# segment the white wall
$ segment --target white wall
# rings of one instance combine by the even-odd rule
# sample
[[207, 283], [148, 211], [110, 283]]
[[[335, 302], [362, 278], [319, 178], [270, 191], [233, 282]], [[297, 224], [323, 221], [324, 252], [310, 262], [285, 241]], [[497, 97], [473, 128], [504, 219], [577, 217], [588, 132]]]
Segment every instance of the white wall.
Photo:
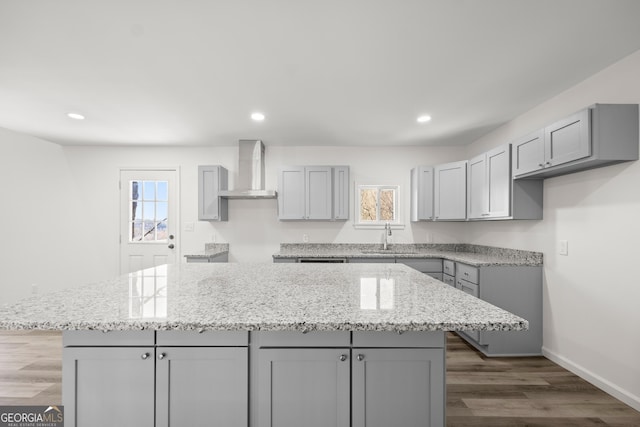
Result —
[[[544, 255], [544, 346], [545, 354], [614, 394], [640, 410], [640, 346], [640, 287], [632, 272], [639, 263], [640, 223], [640, 162], [636, 161], [544, 180], [544, 219], [540, 221], [489, 222], [468, 224], [468, 241], [473, 243], [542, 251]], [[522, 115], [471, 145], [468, 153], [470, 157], [490, 148], [526, 134], [593, 103], [640, 103], [640, 55], [639, 51]], [[569, 256], [558, 256], [558, 240], [569, 240]]]
[[111, 271], [102, 263], [104, 248], [100, 246], [91, 231], [95, 224], [87, 216], [78, 196], [76, 182], [71, 174], [61, 146], [0, 128], [0, 193], [1, 197], [0, 222], [2, 229], [0, 236], [0, 303], [11, 302], [30, 295], [33, 291], [44, 292], [84, 283], [102, 278]]
[[[181, 230], [185, 223], [195, 223], [195, 232], [181, 231], [178, 243], [182, 255], [202, 251], [205, 243], [214, 241], [230, 243], [230, 261], [249, 262], [272, 262], [272, 254], [278, 251], [281, 242], [302, 242], [302, 235], [307, 233], [310, 242], [358, 242], [365, 243], [382, 241], [382, 230], [355, 230], [352, 222], [283, 222], [277, 220], [277, 200], [229, 200], [229, 222], [198, 222], [197, 217], [197, 165], [202, 164], [220, 164], [228, 169], [232, 188], [237, 172], [237, 146], [211, 148], [67, 147], [63, 149], [76, 185], [81, 196], [84, 210], [98, 226], [94, 231], [96, 240], [106, 252], [104, 260], [115, 276], [118, 269], [118, 176], [120, 167], [133, 167], [174, 166], [180, 168], [181, 182]], [[401, 184], [403, 214], [406, 218], [406, 229], [393, 231], [395, 242], [457, 242], [464, 240], [463, 228], [465, 224], [430, 223], [410, 224], [409, 219], [409, 199], [410, 169], [418, 164], [431, 164], [464, 158], [466, 148], [402, 147], [391, 148], [369, 147], [296, 147], [266, 146], [266, 187], [274, 190], [277, 186], [277, 170], [283, 165], [343, 164], [351, 166], [351, 182], [378, 184]]]

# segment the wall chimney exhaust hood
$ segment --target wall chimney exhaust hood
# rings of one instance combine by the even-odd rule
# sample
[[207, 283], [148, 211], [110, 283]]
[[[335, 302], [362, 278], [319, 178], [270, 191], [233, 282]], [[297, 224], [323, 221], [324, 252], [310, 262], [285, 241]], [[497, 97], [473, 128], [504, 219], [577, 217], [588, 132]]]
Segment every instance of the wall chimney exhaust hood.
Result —
[[275, 190], [265, 190], [265, 165], [264, 156], [265, 148], [261, 140], [239, 140], [239, 158], [238, 177], [235, 190], [230, 190], [220, 191], [219, 195], [224, 198], [231, 199], [271, 199], [276, 198], [277, 194]]

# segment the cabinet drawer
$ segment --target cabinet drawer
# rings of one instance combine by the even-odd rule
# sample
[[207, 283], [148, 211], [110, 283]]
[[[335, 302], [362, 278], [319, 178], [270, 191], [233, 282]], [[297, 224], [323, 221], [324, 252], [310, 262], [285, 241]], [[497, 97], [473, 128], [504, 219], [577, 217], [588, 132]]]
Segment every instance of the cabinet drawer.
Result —
[[195, 331], [158, 331], [156, 338], [157, 345], [168, 346], [235, 346], [239, 347], [244, 346], [248, 346], [248, 331], [205, 331], [201, 332]]
[[141, 331], [109, 331], [105, 332], [99, 331], [94, 331], [81, 330], [77, 331], [63, 331], [63, 347], [76, 346], [153, 346], [155, 342], [155, 331], [151, 330]]
[[479, 298], [479, 286], [476, 284], [470, 282], [463, 279], [457, 279], [456, 282], [456, 287], [464, 292]]
[[455, 262], [450, 260], [443, 260], [443, 272], [448, 275], [453, 276], [455, 276]]
[[461, 263], [457, 263], [456, 267], [457, 271], [456, 277], [458, 277], [470, 282], [477, 284], [479, 283], [479, 279], [478, 268], [467, 265]]
[[455, 287], [455, 278], [452, 276], [447, 274], [443, 274], [443, 278], [442, 281], [447, 284], [451, 286]]
[[404, 348], [443, 348], [445, 343], [444, 336], [444, 332], [416, 331], [409, 331], [400, 333], [389, 331], [355, 331], [353, 334], [353, 347], [363, 348], [364, 347], [374, 348], [378, 347], [383, 348], [389, 347]]
[[257, 342], [260, 347], [349, 347], [351, 339], [350, 332], [344, 331], [311, 331], [307, 333], [295, 331], [265, 331], [263, 332], [256, 332], [251, 336], [256, 338]]
[[424, 273], [439, 273], [443, 271], [442, 266], [442, 259], [417, 259], [397, 258], [395, 262], [404, 264], [417, 270]]

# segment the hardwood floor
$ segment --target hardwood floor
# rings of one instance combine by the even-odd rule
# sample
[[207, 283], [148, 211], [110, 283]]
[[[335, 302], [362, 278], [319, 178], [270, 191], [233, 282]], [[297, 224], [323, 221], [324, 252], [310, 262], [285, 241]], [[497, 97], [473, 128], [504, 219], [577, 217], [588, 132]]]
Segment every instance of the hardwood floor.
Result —
[[508, 358], [486, 358], [455, 334], [448, 334], [447, 341], [447, 427], [489, 426], [496, 427], [509, 426], [526, 427], [589, 427], [593, 426], [630, 427], [640, 427], [640, 413], [544, 357]]
[[[526, 427], [586, 427], [599, 426], [622, 427], [640, 427], [640, 413], [543, 357], [513, 358], [486, 358], [454, 334], [448, 334], [447, 343], [447, 427]], [[61, 365], [62, 345], [61, 334], [57, 332], [24, 331], [0, 331], [0, 405], [40, 405], [61, 404]]]

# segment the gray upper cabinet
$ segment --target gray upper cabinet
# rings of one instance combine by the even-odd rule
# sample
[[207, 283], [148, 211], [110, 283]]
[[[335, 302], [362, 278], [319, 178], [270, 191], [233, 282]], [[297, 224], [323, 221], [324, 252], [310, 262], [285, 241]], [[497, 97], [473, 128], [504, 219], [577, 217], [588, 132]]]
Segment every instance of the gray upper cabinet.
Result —
[[513, 176], [519, 176], [538, 170], [544, 166], [544, 129], [533, 132], [512, 142], [513, 150]]
[[434, 169], [430, 166], [417, 166], [411, 170], [411, 222], [427, 220], [433, 220], [434, 215], [433, 210], [433, 203], [434, 199], [433, 190], [433, 179]]
[[332, 220], [336, 219], [345, 220], [349, 218], [349, 168], [345, 166], [292, 166], [281, 168], [278, 181], [278, 216], [280, 220]]
[[541, 179], [604, 166], [625, 161], [638, 160], [639, 132], [638, 104], [595, 104], [538, 131], [513, 141], [513, 174], [515, 178], [530, 178]]
[[584, 158], [591, 154], [591, 145], [589, 140], [590, 118], [590, 111], [586, 109], [579, 112], [546, 127], [544, 132], [545, 148], [545, 160], [544, 167], [549, 167]]
[[305, 197], [306, 193], [305, 186], [305, 168], [302, 166], [291, 166], [282, 169], [279, 174], [278, 181], [278, 209], [279, 219], [294, 219], [296, 220], [305, 219], [306, 213], [306, 204]]
[[321, 220], [330, 220], [332, 216], [332, 172], [331, 167], [314, 166], [316, 167], [305, 167], [305, 197], [306, 215], [304, 219]]
[[435, 220], [466, 220], [466, 210], [467, 160], [434, 166], [434, 212]]
[[350, 190], [349, 179], [349, 166], [337, 166], [332, 168], [333, 172], [333, 219], [340, 220], [347, 220], [349, 217], [349, 194]]
[[498, 218], [510, 216], [511, 187], [511, 144], [505, 144], [470, 160], [468, 166], [468, 199], [467, 203], [469, 219]]
[[219, 192], [222, 190], [227, 190], [228, 184], [228, 171], [224, 167], [215, 165], [209, 166], [198, 166], [198, 219], [202, 221], [228, 221], [228, 200], [220, 197]]

